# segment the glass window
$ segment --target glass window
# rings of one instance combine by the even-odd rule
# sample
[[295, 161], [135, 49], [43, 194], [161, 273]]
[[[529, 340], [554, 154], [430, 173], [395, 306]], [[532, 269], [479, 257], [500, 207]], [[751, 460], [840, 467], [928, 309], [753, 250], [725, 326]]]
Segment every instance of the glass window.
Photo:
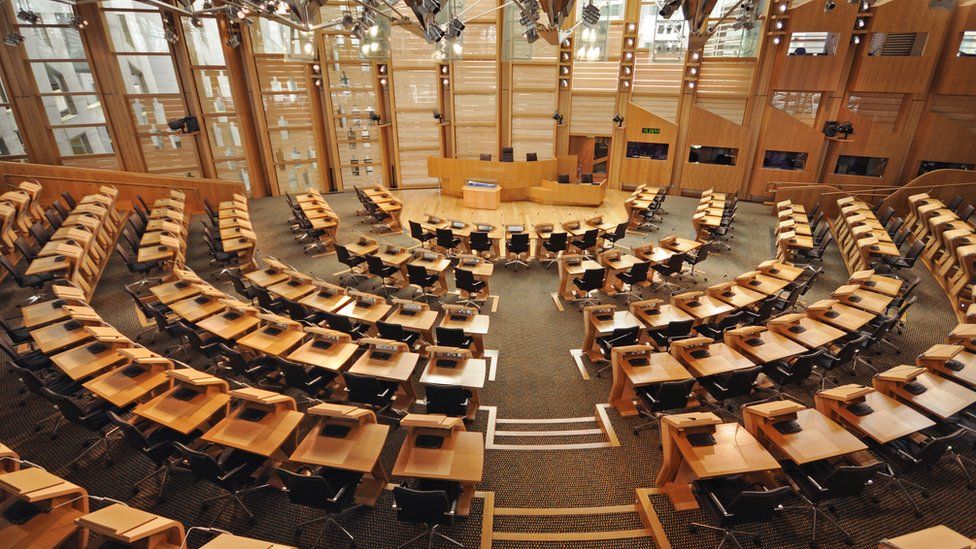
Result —
[[880, 32], [871, 34], [869, 43], [868, 56], [921, 56], [924, 50], [927, 39], [928, 33], [886, 33]]
[[194, 26], [184, 18], [184, 35], [187, 41], [186, 45], [191, 62], [195, 66], [222, 66], [226, 64], [223, 53], [223, 46], [216, 19], [210, 18], [201, 18], [202, 27]]
[[629, 158], [641, 158], [657, 160], [667, 160], [668, 156], [669, 145], [664, 143], [627, 142], [626, 156]]
[[796, 32], [791, 34], [788, 50], [788, 55], [793, 56], [807, 56], [832, 55], [836, 52], [838, 37], [836, 33], [822, 32]]
[[736, 160], [738, 149], [734, 148], [714, 147], [698, 145], [691, 145], [688, 160], [689, 163], [700, 163], [733, 166], [736, 164]]
[[809, 126], [812, 126], [819, 109], [819, 103], [821, 99], [821, 94], [816, 92], [774, 91], [770, 105], [789, 114], [798, 120]]
[[9, 103], [6, 92], [0, 82], [0, 157], [4, 157], [9, 160], [7, 157], [16, 157], [26, 155], [14, 114]]
[[845, 155], [840, 155], [834, 170], [834, 174], [874, 177], [883, 177], [888, 160], [887, 158], [859, 156]]
[[976, 164], [968, 163], [947, 162], [937, 161], [929, 161], [923, 160], [920, 165], [920, 168], [917, 174], [918, 176], [931, 171], [942, 169], [950, 169], [971, 171], [976, 169]]
[[69, 27], [29, 27], [25, 26], [19, 31], [25, 38], [24, 45], [29, 59], [85, 59], [86, 55], [79, 32]]
[[[106, 12], [106, 17], [115, 53], [129, 53], [133, 52], [146, 53], [169, 53], [169, 45], [165, 38], [165, 32], [163, 28], [160, 14], [155, 12], [123, 11], [125, 12]], [[144, 3], [139, 5], [145, 7]]]
[[656, 61], [666, 61], [681, 62], [687, 49], [689, 24], [679, 15], [675, 15], [670, 19], [661, 18], [659, 14], [660, 6], [656, 3], [642, 5], [638, 33], [638, 48], [649, 50], [652, 59]]
[[766, 150], [764, 156], [762, 167], [768, 169], [791, 170], [804, 170], [807, 161], [808, 153], [804, 152], [792, 152], [788, 151]]
[[112, 153], [113, 151], [111, 140], [106, 126], [55, 128], [53, 130], [60, 154], [66, 156]]
[[976, 56], [976, 31], [964, 31], [957, 54], [957, 56], [964, 57], [972, 57]]

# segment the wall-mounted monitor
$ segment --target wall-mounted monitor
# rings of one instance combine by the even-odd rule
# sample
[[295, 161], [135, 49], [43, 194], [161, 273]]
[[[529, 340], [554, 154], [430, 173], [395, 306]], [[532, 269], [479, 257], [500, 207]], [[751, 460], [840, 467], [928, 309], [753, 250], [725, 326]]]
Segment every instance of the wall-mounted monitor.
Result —
[[665, 143], [651, 143], [628, 141], [627, 145], [626, 154], [628, 158], [641, 158], [657, 160], [668, 160], [669, 145]]
[[850, 175], [872, 177], [883, 177], [888, 160], [887, 158], [846, 155], [840, 155], [835, 168], [834, 173], [840, 175]]
[[764, 154], [762, 167], [766, 169], [774, 169], [795, 171], [804, 169], [808, 158], [808, 153], [802, 152], [767, 150]]
[[689, 150], [688, 163], [717, 164], [715, 165], [733, 166], [736, 164], [738, 149], [734, 148], [713, 147], [698, 145], [692, 145]]

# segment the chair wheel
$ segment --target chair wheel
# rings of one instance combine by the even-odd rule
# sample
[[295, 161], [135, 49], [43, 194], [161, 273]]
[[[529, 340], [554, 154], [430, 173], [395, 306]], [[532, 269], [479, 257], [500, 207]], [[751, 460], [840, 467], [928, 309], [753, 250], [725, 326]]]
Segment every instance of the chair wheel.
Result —
[[130, 495], [133, 496], [137, 495], [140, 491], [140, 488], [138, 487], [132, 487], [130, 491]]
[[930, 494], [928, 490], [923, 490], [921, 493], [922, 497], [925, 498], [929, 498]]
[[848, 536], [844, 538], [844, 543], [849, 546], [853, 546], [854, 544], [854, 540], [849, 536]]
[[696, 526], [689, 524], [688, 529], [689, 533], [694, 534], [695, 534], [698, 532], [698, 528]]

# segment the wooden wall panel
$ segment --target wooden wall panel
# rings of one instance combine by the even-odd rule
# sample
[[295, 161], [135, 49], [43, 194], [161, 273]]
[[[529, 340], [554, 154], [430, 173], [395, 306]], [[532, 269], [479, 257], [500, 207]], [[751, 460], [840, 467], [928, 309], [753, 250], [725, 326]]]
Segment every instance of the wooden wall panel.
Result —
[[744, 157], [749, 141], [748, 134], [742, 126], [698, 107], [692, 107], [687, 141], [688, 146], [696, 145], [735, 148], [739, 150], [736, 165], [728, 166], [688, 162], [688, 150], [674, 151], [680, 156], [676, 159], [683, 163], [680, 185], [682, 190], [702, 190], [713, 188], [718, 192], [737, 193], [740, 189], [745, 170], [745, 164], [751, 160]]
[[952, 15], [945, 36], [944, 47], [931, 89], [931, 93], [950, 94], [971, 94], [976, 93], [976, 56], [956, 56], [965, 30], [972, 31], [976, 30], [976, 3], [971, 1], [962, 5], [958, 5]]
[[941, 115], [930, 112], [923, 114], [911, 149], [902, 171], [902, 180], [909, 181], [918, 174], [919, 166], [922, 161], [932, 161], [976, 164], [976, 133], [960, 124]]
[[789, 35], [784, 36], [781, 44], [772, 46], [775, 50], [773, 89], [812, 91], [842, 90], [845, 84], [842, 79], [846, 73], [847, 58], [851, 43], [852, 31], [859, 3], [837, 2], [833, 10], [825, 11], [823, 1], [810, 1], [788, 9], [789, 18], [788, 27], [790, 32], [828, 32], [837, 34], [837, 46], [834, 54], [825, 56], [788, 56]]
[[194, 214], [203, 213], [203, 198], [215, 206], [222, 201], [231, 200], [234, 193], [245, 194], [244, 183], [223, 180], [164, 176], [141, 173], [10, 162], [0, 162], [0, 170], [5, 184], [16, 185], [25, 179], [35, 181], [43, 186], [42, 201], [49, 202], [59, 197], [61, 192], [67, 191], [77, 199], [96, 191], [100, 185], [111, 185], [119, 190], [118, 200], [122, 209], [130, 209], [138, 194], [149, 204], [168, 194], [170, 189], [177, 189], [186, 193], [187, 208]]
[[[769, 194], [767, 190], [771, 182], [811, 182], [816, 180], [822, 152], [824, 148], [824, 136], [818, 128], [811, 127], [781, 110], [771, 106], [767, 106], [764, 113], [752, 176], [748, 189], [748, 195], [761, 196]], [[763, 168], [764, 153], [768, 150], [795, 152], [806, 152], [808, 155], [805, 169], [795, 171]]]
[[[625, 115], [626, 126], [625, 131], [625, 138], [627, 142], [633, 141], [647, 143], [665, 143], [669, 145], [668, 160], [660, 160], [627, 158], [625, 152], [621, 164], [621, 175], [620, 180], [623, 187], [627, 188], [645, 183], [652, 186], [666, 187], [670, 181], [676, 155], [682, 154], [677, 149], [678, 129], [676, 124], [631, 102]], [[642, 128], [660, 128], [660, 134], [643, 134]], [[626, 142], [622, 145], [626, 150]]]
[[[923, 93], [927, 90], [942, 51], [943, 42], [950, 14], [949, 10], [942, 8], [931, 8], [929, 2], [914, 0], [891, 0], [874, 6], [868, 27], [871, 32], [927, 33], [926, 43], [920, 56], [869, 56], [867, 44], [862, 44], [857, 53], [849, 89], [857, 91], [867, 91], [909, 93]], [[864, 39], [869, 40], [871, 35], [867, 34]]]
[[[888, 130], [886, 124], [877, 124], [868, 117], [842, 108], [837, 119], [853, 121], [856, 133], [847, 141], [832, 140], [828, 142], [828, 150], [826, 154], [821, 181], [831, 184], [842, 185], [889, 186], [898, 184], [902, 166], [912, 140], [912, 135]], [[840, 155], [849, 155], [888, 158], [888, 164], [882, 177], [843, 175], [833, 173]]]

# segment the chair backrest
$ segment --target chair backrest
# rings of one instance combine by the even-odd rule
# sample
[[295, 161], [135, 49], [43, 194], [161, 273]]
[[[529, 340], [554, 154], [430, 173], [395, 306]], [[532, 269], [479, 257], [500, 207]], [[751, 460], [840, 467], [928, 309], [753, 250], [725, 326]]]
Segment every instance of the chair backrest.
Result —
[[527, 253], [529, 250], [529, 234], [524, 232], [520, 232], [518, 233], [513, 233], [507, 245], [508, 251], [515, 253]]
[[248, 361], [235, 349], [228, 346], [223, 343], [219, 343], [218, 346], [220, 355], [226, 359], [225, 364], [228, 367], [237, 375], [247, 378], [251, 377], [247, 371], [250, 367]]
[[593, 183], [593, 174], [591, 173], [583, 173], [580, 177], [580, 182], [590, 184], [588, 183]]
[[29, 227], [28, 231], [38, 246], [42, 246], [49, 241], [53, 233], [41, 222], [36, 222]]
[[587, 290], [595, 290], [603, 287], [606, 274], [606, 269], [601, 267], [596, 269], [587, 269], [584, 273], [581, 282], [582, 289]]
[[60, 195], [69, 209], [74, 209], [77, 205], [77, 203], [73, 196], [69, 192], [65, 191], [60, 194]]
[[883, 226], [887, 224], [891, 217], [895, 214], [895, 210], [891, 207], [887, 206], [877, 217], [878, 222]]
[[925, 442], [920, 448], [916, 456], [920, 463], [927, 466], [935, 466], [952, 446], [956, 441], [960, 441], [967, 433], [966, 429], [961, 428], [953, 432], [939, 437], [934, 437]]
[[492, 159], [492, 155], [483, 153], [481, 154], [480, 155], [480, 160], [483, 161], [491, 161]]
[[694, 379], [674, 381], [665, 381], [658, 384], [653, 396], [655, 402], [652, 411], [657, 411], [684, 408], [687, 404], [696, 380]]
[[738, 493], [729, 503], [726, 510], [733, 515], [729, 522], [737, 524], [770, 521], [775, 515], [784, 499], [794, 492], [790, 486], [782, 486], [771, 490], [749, 490]]
[[286, 385], [293, 388], [304, 390], [309, 381], [309, 375], [306, 371], [305, 366], [274, 355], [268, 355], [267, 360], [269, 364], [282, 373]]
[[406, 335], [402, 325], [383, 321], [377, 321], [376, 324], [380, 338], [398, 341], [405, 339]]
[[895, 216], [897, 217], [893, 217], [885, 227], [885, 230], [890, 234], [894, 234], [903, 226], [904, 222], [904, 218]]
[[275, 300], [274, 299], [266, 288], [255, 285], [253, 289], [257, 301], [259, 306], [264, 309], [270, 310], [276, 306]]
[[667, 324], [664, 331], [664, 335], [668, 338], [682, 337], [689, 335], [694, 324], [694, 319], [687, 319], [689, 320], [672, 321]]
[[966, 221], [971, 217], [976, 209], [972, 204], [968, 204], [959, 211], [957, 215], [961, 220]]
[[819, 363], [821, 359], [826, 353], [826, 349], [822, 348], [817, 348], [807, 353], [798, 355], [790, 366], [790, 379], [797, 381], [807, 379], [812, 373], [813, 367]]
[[137, 194], [136, 197], [138, 201], [142, 206], [142, 209], [147, 213], [151, 211], [151, 207], [145, 201], [142, 196]]
[[466, 415], [467, 411], [466, 407], [470, 393], [462, 387], [458, 386], [425, 385], [426, 403], [426, 413], [442, 413], [449, 416], [456, 417], [462, 417]]
[[896, 319], [902, 319], [909, 309], [917, 300], [917, 296], [913, 296], [908, 299], [903, 301], [899, 307], [896, 315], [894, 315]]
[[21, 367], [16, 362], [12, 362], [7, 365], [17, 376], [19, 380], [23, 383], [26, 389], [31, 393], [46, 399], [47, 395], [42, 391], [46, 388], [45, 383], [34, 371]]
[[436, 231], [436, 241], [438, 246], [445, 248], [454, 248], [456, 245], [454, 235], [452, 230], [448, 228], [438, 228]]
[[421, 286], [432, 283], [432, 278], [428, 274], [424, 266], [411, 264], [407, 263], [407, 268], [408, 280], [410, 284]]
[[634, 264], [628, 272], [628, 275], [632, 280], [637, 281], [646, 280], [650, 267], [650, 263], [646, 261], [642, 261]]
[[885, 463], [876, 463], [867, 465], [859, 466], [844, 465], [836, 466], [819, 484], [827, 490], [826, 497], [834, 498], [841, 497], [852, 497], [861, 494], [870, 480], [885, 467]]
[[687, 260], [687, 254], [673, 254], [667, 261], [662, 272], [664, 274], [673, 274], [681, 272], [683, 263]]
[[131, 270], [133, 264], [136, 263], [134, 255], [132, 251], [120, 242], [115, 243], [115, 250], [118, 254], [128, 266]]
[[110, 422], [119, 429], [126, 444], [135, 449], [145, 452], [151, 445], [148, 440], [138, 428], [113, 412], [108, 410], [107, 415]]
[[833, 239], [832, 233], [827, 232], [820, 241], [819, 245], [817, 247], [818, 252], [822, 255], [825, 251], [827, 247]]
[[14, 247], [18, 250], [22, 257], [28, 261], [33, 261], [37, 256], [37, 252], [40, 251], [36, 249], [22, 236], [18, 236], [14, 241]]
[[599, 229], [594, 228], [592, 229], [586, 230], [581, 239], [582, 240], [581, 245], [582, 248], [589, 248], [595, 246], [599, 235]]
[[349, 318], [347, 317], [330, 312], [323, 311], [328, 327], [331, 329], [346, 333], [350, 333], [353, 329], [353, 326]]
[[561, 251], [566, 250], [568, 241], [568, 233], [562, 232], [557, 232], [551, 234], [548, 240], [548, 244], [547, 249], [554, 251]]
[[492, 243], [487, 232], [479, 231], [474, 231], [470, 233], [469, 238], [471, 249], [479, 251], [489, 251], [492, 247]]
[[282, 482], [287, 490], [288, 498], [291, 503], [316, 508], [332, 508], [327, 500], [331, 499], [337, 496], [342, 488], [337, 489], [324, 477], [317, 474], [307, 475], [276, 467], [275, 472]]
[[231, 271], [228, 271], [228, 276], [236, 292], [243, 297], [249, 297], [253, 294], [253, 290], [246, 285], [241, 276]]
[[23, 283], [24, 281], [22, 273], [16, 269], [14, 265], [9, 261], [6, 256], [0, 254], [0, 265], [12, 276], [19, 286], [23, 287]]
[[426, 235], [420, 223], [413, 220], [409, 220], [408, 223], [410, 229], [411, 237], [418, 240], [422, 240]]
[[612, 347], [635, 345], [637, 345], [640, 334], [640, 326], [631, 326], [633, 327], [621, 328], [614, 328], [607, 341]]
[[855, 357], [866, 345], [871, 336], [867, 334], [863, 334], [845, 343], [835, 356], [837, 357], [837, 365], [849, 364]]
[[924, 243], [921, 241], [914, 242], [905, 256], [905, 259], [909, 265], [909, 268], [912, 267], [920, 255], [924, 247]]
[[908, 228], [903, 228], [897, 232], [893, 239], [893, 243], [900, 248], [902, 244], [906, 241], [908, 236], [910, 232]]
[[455, 328], [438, 326], [435, 329], [437, 343], [439, 346], [454, 347], [467, 347], [467, 338], [462, 328]]
[[213, 457], [208, 454], [192, 449], [178, 442], [173, 443], [176, 450], [186, 461], [194, 478], [210, 482], [219, 486], [223, 486], [221, 479], [225, 472]]
[[741, 369], [732, 372], [720, 383], [726, 390], [725, 398], [734, 398], [747, 395], [752, 393], [755, 380], [761, 372], [761, 366]]
[[184, 321], [178, 319], [177, 324], [182, 335], [186, 337], [191, 347], [196, 351], [201, 353], [204, 346], [204, 344], [200, 336], [193, 327]]
[[71, 423], [86, 426], [84, 419], [85, 414], [80, 408], [74, 400], [67, 396], [56, 392], [47, 387], [42, 387], [41, 392], [45, 398], [54, 404], [65, 419]]
[[951, 210], [955, 211], [959, 208], [962, 203], [964, 199], [961, 195], [956, 195], [950, 202], [946, 204], [946, 207]]
[[825, 235], [829, 232], [830, 228], [829, 225], [823, 225], [816, 229], [814, 236], [814, 241], [819, 244], [823, 241]]
[[538, 160], [538, 156], [537, 153], [531, 152], [527, 153], [526, 154], [526, 161], [532, 162]]
[[343, 378], [345, 382], [348, 393], [348, 398], [350, 402], [370, 404], [375, 404], [378, 400], [378, 396], [383, 392], [379, 381], [373, 377], [354, 374], [347, 371], [343, 373]]
[[337, 256], [337, 260], [341, 263], [347, 266], [352, 267], [351, 257], [346, 247], [335, 242], [334, 246]]
[[455, 284], [457, 288], [472, 292], [475, 284], [475, 278], [473, 272], [467, 269], [461, 268], [455, 268], [454, 272], [455, 278]]
[[699, 248], [694, 254], [688, 254], [688, 258], [690, 259], [689, 263], [696, 265], [702, 262], [707, 258], [710, 251], [710, 246], [704, 245]]
[[71, 210], [63, 205], [60, 201], [56, 200], [52, 204], [53, 208], [57, 215], [60, 219], [59, 225], [71, 214]]
[[626, 234], [629, 223], [625, 221], [618, 224], [613, 232], [611, 240], [615, 242], [622, 239], [626, 237]]
[[369, 273], [378, 276], [388, 276], [386, 267], [381, 257], [377, 255], [368, 255], [365, 256]]
[[404, 522], [417, 523], [432, 525], [441, 521], [450, 510], [451, 503], [445, 490], [417, 490], [402, 486], [396, 486], [393, 490], [394, 499], [397, 511], [397, 519]]

